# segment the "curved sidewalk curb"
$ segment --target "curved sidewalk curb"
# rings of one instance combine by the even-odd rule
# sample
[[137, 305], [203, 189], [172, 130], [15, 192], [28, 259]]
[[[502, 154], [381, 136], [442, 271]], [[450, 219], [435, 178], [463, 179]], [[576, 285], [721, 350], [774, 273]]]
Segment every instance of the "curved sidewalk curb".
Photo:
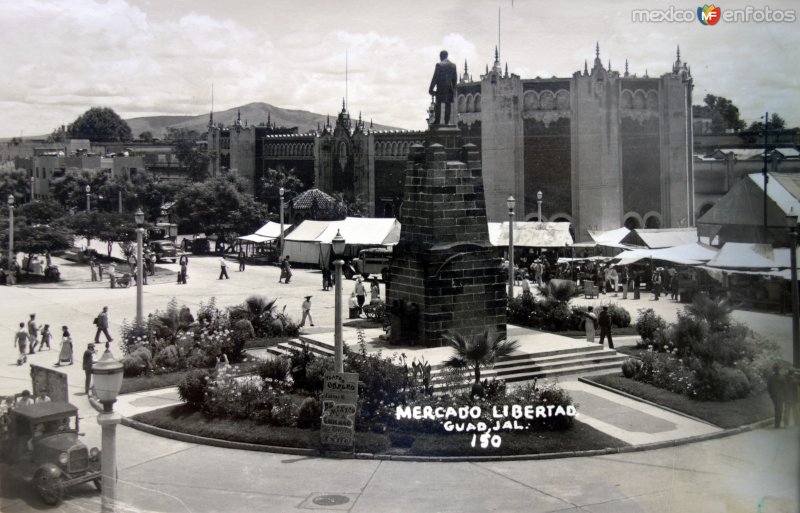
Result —
[[352, 459], [413, 462], [481, 462], [538, 460], [596, 456], [648, 451], [713, 440], [739, 434], [770, 425], [772, 421], [766, 420], [747, 425], [711, 433], [684, 438], [634, 446], [554, 453], [495, 456], [416, 456], [357, 453], [334, 451], [322, 451], [314, 449], [283, 447], [223, 440], [210, 438], [173, 431], [149, 425], [124, 416], [121, 424], [141, 431], [173, 440], [223, 448], [315, 457], [323, 457], [335, 459]]
[[708, 425], [713, 427], [723, 429], [718, 426], [710, 422], [693, 416], [684, 412], [679, 411], [666, 406], [661, 405], [618, 389], [602, 384], [592, 380], [591, 377], [579, 377], [578, 381], [588, 385], [593, 386], [612, 393], [658, 408], [694, 421], [700, 423]]

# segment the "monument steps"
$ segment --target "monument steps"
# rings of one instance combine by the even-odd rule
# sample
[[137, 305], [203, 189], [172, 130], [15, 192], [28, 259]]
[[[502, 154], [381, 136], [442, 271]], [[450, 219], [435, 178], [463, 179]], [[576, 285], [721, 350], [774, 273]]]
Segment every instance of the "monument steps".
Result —
[[268, 353], [279, 356], [289, 356], [293, 353], [301, 351], [304, 343], [308, 345], [310, 352], [316, 356], [330, 357], [334, 356], [334, 347], [328, 344], [300, 335], [299, 340], [293, 339], [280, 343], [267, 349]]
[[[528, 344], [516, 353], [499, 361], [490, 369], [482, 369], [482, 379], [502, 379], [508, 382], [517, 382], [550, 377], [590, 373], [603, 370], [618, 369], [627, 357], [614, 351], [595, 344], [586, 343], [563, 348], [545, 348], [539, 350]], [[268, 353], [287, 357], [294, 353], [301, 351], [304, 343], [308, 345], [309, 350], [316, 356], [332, 357], [334, 353], [334, 346], [314, 335], [303, 335], [296, 339], [286, 341], [267, 349]], [[445, 365], [440, 361], [431, 363], [432, 380], [435, 391], [441, 391], [444, 387], [442, 372]]]

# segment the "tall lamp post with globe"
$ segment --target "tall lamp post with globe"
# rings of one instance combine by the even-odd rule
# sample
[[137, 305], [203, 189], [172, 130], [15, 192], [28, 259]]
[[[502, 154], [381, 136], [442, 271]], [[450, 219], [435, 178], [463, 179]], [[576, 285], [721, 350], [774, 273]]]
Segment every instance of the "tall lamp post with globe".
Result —
[[335, 258], [334, 262], [335, 270], [335, 368], [335, 372], [343, 373], [343, 346], [342, 323], [342, 267], [344, 263], [342, 259], [346, 245], [346, 242], [338, 229], [336, 235], [332, 241], [332, 247]]
[[509, 252], [508, 261], [508, 299], [511, 300], [514, 296], [514, 253], [513, 230], [514, 214], [515, 200], [512, 194], [507, 198], [507, 203], [509, 218], [509, 243], [508, 254]]
[[115, 445], [116, 427], [121, 421], [121, 416], [113, 410], [113, 404], [116, 400], [120, 390], [123, 378], [123, 365], [112, 356], [107, 343], [105, 351], [100, 360], [93, 365], [92, 372], [94, 387], [96, 398], [102, 405], [102, 410], [98, 416], [98, 423], [102, 429], [101, 464], [102, 484], [101, 513], [111, 513], [115, 512], [116, 492], [116, 449]]
[[280, 187], [279, 192], [279, 196], [280, 204], [279, 208], [280, 212], [280, 252], [279, 256], [282, 256], [284, 247], [284, 199], [285, 189], [282, 187]]
[[537, 212], [538, 217], [537, 219], [539, 223], [543, 222], [542, 215], [542, 206], [543, 194], [540, 190], [537, 193]]
[[14, 205], [14, 198], [13, 194], [9, 194], [7, 200], [9, 211], [9, 220], [8, 255], [8, 261], [7, 266], [8, 274], [5, 282], [9, 285], [13, 284], [14, 264], [14, 213], [13, 209]]
[[137, 228], [136, 227], [137, 239], [137, 261], [136, 278], [137, 292], [136, 315], [136, 323], [137, 329], [142, 329], [143, 325], [143, 264], [142, 260], [143, 254], [143, 241], [145, 213], [139, 207], [134, 215]]
[[791, 285], [792, 329], [793, 366], [800, 369], [800, 304], [800, 299], [798, 295], [797, 252], [798, 238], [798, 215], [792, 208], [787, 216], [787, 224], [790, 231], [790, 242], [789, 246], [790, 256], [790, 271]]
[[86, 199], [86, 212], [89, 213], [91, 209], [90, 199], [91, 187], [88, 183], [85, 187]]

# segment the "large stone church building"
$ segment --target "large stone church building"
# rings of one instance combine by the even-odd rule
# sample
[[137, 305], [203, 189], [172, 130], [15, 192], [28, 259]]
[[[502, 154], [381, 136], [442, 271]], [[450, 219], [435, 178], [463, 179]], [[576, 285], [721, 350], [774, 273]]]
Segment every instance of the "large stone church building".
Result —
[[[516, 220], [536, 220], [538, 191], [542, 193], [542, 221], [571, 221], [577, 240], [586, 240], [589, 230], [606, 230], [622, 226], [655, 228], [694, 226], [692, 150], [692, 79], [689, 67], [681, 61], [679, 51], [670, 71], [656, 77], [629, 74], [627, 62], [622, 73], [602, 64], [598, 45], [591, 68], [587, 63], [570, 77], [524, 79], [503, 69], [495, 51], [494, 65], [474, 81], [466, 67], [457, 87], [456, 101], [457, 123], [465, 139], [480, 148], [488, 220], [507, 221], [506, 197], [516, 197]], [[211, 173], [230, 168], [254, 183], [268, 169], [280, 166], [294, 170], [304, 182], [329, 193], [342, 193], [347, 197], [360, 196], [374, 217], [399, 216], [407, 158], [411, 145], [425, 143], [424, 131], [376, 131], [359, 119], [353, 122], [345, 104], [335, 121], [305, 135], [270, 125], [243, 127], [239, 121], [231, 128], [210, 125], [208, 139]]]

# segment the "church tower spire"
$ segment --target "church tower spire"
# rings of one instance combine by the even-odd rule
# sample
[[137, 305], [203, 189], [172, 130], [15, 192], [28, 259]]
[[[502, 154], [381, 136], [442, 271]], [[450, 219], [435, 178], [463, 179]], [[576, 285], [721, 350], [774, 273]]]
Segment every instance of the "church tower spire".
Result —
[[624, 75], [624, 77], [628, 77], [629, 75], [628, 61], [626, 58], [625, 62]]

